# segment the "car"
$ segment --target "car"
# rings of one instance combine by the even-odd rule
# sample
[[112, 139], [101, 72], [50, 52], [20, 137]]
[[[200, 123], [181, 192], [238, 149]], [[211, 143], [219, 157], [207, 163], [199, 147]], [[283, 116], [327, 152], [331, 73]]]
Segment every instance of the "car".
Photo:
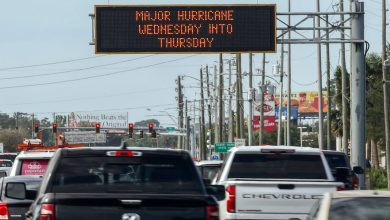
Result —
[[42, 177], [36, 176], [16, 176], [12, 177], [7, 177], [0, 179], [0, 201], [0, 219], [9, 220], [20, 220], [25, 219], [25, 214], [36, 196], [37, 192], [42, 180]]
[[20, 152], [17, 157], [16, 157], [9, 176], [28, 175], [32, 175], [43, 176], [46, 170], [50, 160], [53, 156], [55, 152], [55, 150], [26, 150], [21, 152]]
[[358, 174], [362, 174], [364, 172], [362, 167], [356, 166], [352, 169], [351, 167], [349, 158], [346, 153], [338, 151], [328, 150], [323, 150], [323, 152], [331, 170], [332, 173], [335, 177], [336, 173], [336, 168], [339, 167], [343, 167], [348, 169], [348, 173], [347, 177], [343, 180], [345, 190], [351, 190], [358, 189], [359, 185], [359, 179]]
[[222, 166], [223, 162], [222, 160], [202, 160], [204, 161], [195, 162], [195, 164], [197, 167], [200, 173], [203, 178], [208, 180], [213, 181], [214, 179], [217, 175], [220, 170], [221, 166]]
[[183, 150], [162, 149], [158, 148], [128, 147], [124, 146], [120, 147], [100, 147], [66, 148], [58, 149], [51, 160], [43, 179], [37, 198], [30, 208], [26, 217], [33, 220], [48, 219], [64, 220], [85, 219], [108, 219], [153, 220], [157, 219], [166, 220], [182, 219], [203, 220], [219, 220], [218, 200], [223, 200], [225, 196], [225, 190], [223, 186], [205, 185], [196, 169], [189, 153]]
[[217, 184], [225, 186], [227, 194], [225, 200], [219, 202], [221, 213], [221, 219], [303, 219], [307, 217], [313, 204], [327, 192], [342, 190], [344, 185], [338, 178], [342, 178], [346, 173], [346, 168], [337, 168], [337, 179], [333, 177], [322, 151], [317, 148], [285, 146], [242, 146], [232, 148], [229, 152], [222, 169], [215, 182]]
[[[11, 160], [5, 159], [0, 159], [0, 173], [6, 173], [5, 174], [5, 176], [8, 176], [9, 175], [13, 164]], [[1, 177], [2, 174], [0, 174]]]
[[315, 203], [307, 219], [308, 220], [390, 220], [390, 191], [364, 190], [352, 190], [350, 191], [346, 191], [325, 193], [323, 198]]
[[17, 153], [0, 153], [0, 159], [7, 159], [12, 161], [12, 163], [15, 159], [17, 155]]

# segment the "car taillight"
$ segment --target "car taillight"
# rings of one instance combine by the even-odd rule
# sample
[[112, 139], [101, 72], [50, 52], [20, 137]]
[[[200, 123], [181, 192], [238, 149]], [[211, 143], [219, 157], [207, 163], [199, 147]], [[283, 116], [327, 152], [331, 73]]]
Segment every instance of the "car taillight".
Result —
[[39, 220], [55, 220], [55, 205], [53, 204], [42, 204], [40, 213], [39, 218]]
[[0, 220], [6, 220], [10, 219], [8, 217], [9, 212], [8, 211], [8, 205], [5, 203], [0, 203]]
[[352, 178], [352, 189], [358, 189], [359, 185], [359, 178], [355, 176], [355, 177]]
[[219, 220], [219, 209], [217, 205], [211, 205], [207, 206], [207, 214], [206, 219], [209, 220]]
[[232, 185], [228, 185], [226, 189], [226, 190], [228, 193], [229, 194], [227, 200], [227, 212], [232, 213], [236, 212], [235, 211], [236, 190], [236, 186]]
[[345, 190], [344, 186], [338, 186], [337, 189], [337, 191], [344, 191]]

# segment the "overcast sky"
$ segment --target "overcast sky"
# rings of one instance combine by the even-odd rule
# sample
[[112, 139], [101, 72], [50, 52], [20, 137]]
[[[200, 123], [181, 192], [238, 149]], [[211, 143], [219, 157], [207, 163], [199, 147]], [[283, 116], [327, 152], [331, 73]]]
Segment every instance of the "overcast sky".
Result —
[[[137, 121], [154, 117], [169, 126], [175, 120], [162, 115], [168, 114], [176, 115], [175, 80], [179, 74], [199, 78], [199, 67], [207, 65], [213, 66], [218, 58], [218, 55], [114, 55], [94, 55], [94, 46], [89, 45], [92, 29], [89, 14], [94, 12], [94, 5], [107, 4], [193, 4], [276, 3], [278, 12], [285, 12], [287, 8], [287, 0], [272, 1], [240, 0], [124, 0], [97, 1], [87, 0], [36, 0], [32, 1], [20, 0], [2, 1], [0, 12], [0, 111], [10, 114], [17, 111], [37, 114], [41, 117], [49, 115], [54, 112], [64, 114], [74, 111], [112, 111], [129, 112], [129, 121]], [[292, 45], [292, 91], [317, 91], [317, 54], [315, 45]], [[366, 39], [370, 44], [370, 52], [381, 52], [381, 0], [370, 0], [366, 1], [365, 30]], [[315, 11], [315, 0], [292, 0], [292, 11]], [[321, 0], [321, 10], [326, 11], [335, 11], [338, 0]], [[331, 46], [331, 61], [332, 71], [339, 63], [339, 46]], [[272, 66], [280, 54], [268, 54], [267, 74], [271, 74]], [[198, 88], [185, 88], [185, 96], [190, 100], [200, 93]], [[183, 83], [185, 87], [198, 87], [198, 82], [186, 77]], [[262, 55], [256, 54], [254, 58], [254, 69], [259, 69]], [[248, 71], [248, 64], [247, 54], [243, 54], [243, 71]], [[323, 47], [322, 66], [325, 73], [325, 47]], [[244, 78], [244, 91], [247, 91], [248, 79]], [[255, 76], [255, 84], [259, 83], [259, 77]], [[327, 82], [324, 74], [323, 86]], [[332, 36], [340, 36], [337, 32]], [[223, 57], [230, 58], [231, 54]]]

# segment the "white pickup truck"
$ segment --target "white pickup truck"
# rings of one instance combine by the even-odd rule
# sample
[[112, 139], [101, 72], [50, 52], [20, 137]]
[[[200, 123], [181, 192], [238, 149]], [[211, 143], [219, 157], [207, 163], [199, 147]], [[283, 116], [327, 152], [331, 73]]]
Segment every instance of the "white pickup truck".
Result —
[[[343, 182], [336, 182], [332, 175], [326, 160], [322, 152], [318, 149], [303, 147], [269, 146], [243, 146], [243, 147], [232, 148], [215, 182], [217, 184], [225, 186], [226, 192], [226, 199], [219, 203], [221, 215], [221, 220], [234, 219], [305, 219], [310, 211], [311, 207], [318, 199], [322, 198], [323, 193], [342, 190], [343, 186]], [[341, 178], [347, 171], [340, 169], [337, 174]]]

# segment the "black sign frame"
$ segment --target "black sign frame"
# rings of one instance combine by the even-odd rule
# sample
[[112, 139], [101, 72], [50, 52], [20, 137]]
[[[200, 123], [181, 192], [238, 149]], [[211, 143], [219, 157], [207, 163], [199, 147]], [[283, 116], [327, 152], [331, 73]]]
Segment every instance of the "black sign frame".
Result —
[[[222, 4], [218, 5], [96, 5], [94, 22], [95, 30], [95, 53], [98, 54], [205, 54], [228, 53], [275, 53], [277, 49], [276, 45], [276, 4]], [[161, 21], [151, 21], [151, 24], [146, 21], [137, 22], [124, 19], [125, 25], [120, 26], [123, 22], [123, 18], [129, 17], [131, 13], [137, 10], [142, 11], [155, 11], [159, 10], [163, 11], [178, 12], [180, 10], [196, 11], [207, 10], [230, 10], [240, 10], [238, 19], [253, 18], [250, 21], [256, 20], [252, 17], [265, 17], [270, 18], [264, 22], [267, 27], [266, 29], [260, 27], [252, 28], [245, 27], [246, 32], [236, 34], [234, 31], [234, 37], [229, 38], [230, 36], [226, 34], [220, 35], [214, 34], [212, 40], [216, 35], [218, 47], [211, 47], [211, 42], [208, 48], [162, 48], [165, 40], [166, 45], [171, 42], [169, 36], [159, 34], [150, 36], [146, 35], [142, 36], [138, 30], [137, 38], [147, 36], [137, 40], [131, 45], [132, 37], [135, 33], [130, 33], [129, 28], [125, 28], [128, 23], [143, 26], [148, 25], [167, 25], [165, 20]], [[153, 44], [160, 43], [160, 48], [156, 47], [158, 46], [141, 48], [140, 45], [148, 44], [150, 40], [154, 40]], [[239, 23], [244, 21], [238, 20], [238, 23], [234, 20], [233, 28], [237, 29], [237, 25], [243, 26], [254, 25], [251, 23]], [[206, 24], [219, 24], [219, 21], [214, 22], [208, 21], [193, 21], [193, 23]], [[198, 35], [194, 35], [206, 39], [212, 39], [205, 37], [210, 36], [209, 32]], [[264, 11], [269, 13], [265, 15], [261, 14], [249, 13], [244, 14], [244, 12], [257, 12]], [[246, 46], [236, 46], [237, 42], [244, 37], [243, 43]], [[196, 39], [186, 35], [174, 35], [173, 37], [181, 36], [185, 39]], [[182, 21], [184, 26], [192, 22]], [[245, 34], [248, 32], [253, 33], [253, 29], [255, 36]], [[254, 40], [259, 37], [268, 40]], [[260, 25], [262, 21], [258, 21], [255, 25]], [[114, 21], [121, 21], [118, 26]], [[121, 12], [122, 14], [118, 15], [114, 12]], [[117, 44], [127, 45], [125, 46], [118, 46]], [[195, 40], [191, 44], [195, 46]], [[114, 41], [120, 41], [121, 43], [113, 42]], [[116, 32], [121, 32], [115, 36]], [[107, 13], [103, 16], [101, 13]], [[262, 31], [266, 33], [261, 35]], [[105, 45], [113, 45], [111, 47]], [[103, 19], [104, 16], [108, 17]]]

